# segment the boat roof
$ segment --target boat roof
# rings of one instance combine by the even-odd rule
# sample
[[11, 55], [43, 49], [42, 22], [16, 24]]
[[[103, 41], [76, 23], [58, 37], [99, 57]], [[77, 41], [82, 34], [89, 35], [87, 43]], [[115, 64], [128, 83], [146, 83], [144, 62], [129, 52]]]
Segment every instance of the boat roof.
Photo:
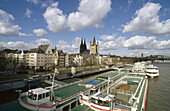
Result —
[[98, 92], [91, 96], [92, 98], [99, 99], [103, 101], [111, 101], [115, 96], [116, 95], [107, 94], [99, 92]]
[[41, 94], [46, 93], [51, 91], [49, 90], [48, 90], [41, 88], [35, 88], [37, 89], [32, 89], [27, 92], [32, 92], [34, 94], [38, 94], [36, 95]]

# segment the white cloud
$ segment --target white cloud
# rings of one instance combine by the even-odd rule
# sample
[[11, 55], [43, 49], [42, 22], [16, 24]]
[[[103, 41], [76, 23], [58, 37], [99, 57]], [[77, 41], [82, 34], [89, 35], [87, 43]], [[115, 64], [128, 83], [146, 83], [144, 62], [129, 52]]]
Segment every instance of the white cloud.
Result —
[[139, 50], [144, 49], [148, 50], [151, 49], [162, 50], [166, 50], [170, 49], [170, 40], [166, 41], [167, 40], [161, 41], [156, 40], [156, 37], [152, 37], [140, 36], [135, 36], [133, 37], [132, 37], [124, 42], [124, 47], [128, 49], [129, 50], [137, 50], [141, 49]]
[[135, 18], [125, 25], [124, 26], [123, 32], [125, 33], [127, 32], [136, 34], [137, 33], [144, 32], [142, 33], [149, 34], [159, 36], [170, 36], [170, 19], [163, 21], [160, 22], [159, 19], [158, 13], [161, 7], [162, 6], [158, 3], [148, 3], [144, 5], [144, 7], [136, 11], [135, 15], [137, 16]]
[[6, 12], [0, 9], [0, 35], [5, 36], [30, 36], [33, 34], [27, 34], [19, 32], [19, 30], [23, 29], [20, 27], [18, 26], [20, 25], [13, 25], [12, 22], [13, 21], [16, 19], [10, 14], [9, 14]]
[[118, 34], [114, 34], [110, 35], [101, 35], [100, 38], [101, 39], [105, 41], [113, 40], [117, 35]]
[[[149, 50], [170, 50], [170, 40], [164, 40], [162, 41], [156, 40], [156, 37], [152, 36], [149, 37], [136, 35], [136, 36], [130, 38], [126, 40], [125, 41], [125, 37], [121, 37], [117, 38], [118, 39], [113, 38], [107, 41], [104, 38], [104, 41], [99, 41], [99, 45], [101, 50], [117, 50], [122, 48], [124, 49], [125, 47], [125, 49], [134, 51], [137, 50], [146, 50], [144, 51]], [[112, 35], [108, 35], [106, 36], [110, 36]]]
[[152, 52], [150, 52], [147, 50], [143, 50], [139, 49], [141, 50], [138, 49], [136, 50], [132, 50], [128, 53], [125, 54], [125, 56], [132, 57], [141, 57], [141, 53], [142, 54], [145, 56], [151, 55]]
[[163, 41], [159, 41], [157, 44], [157, 45], [156, 49], [163, 50], [170, 49], [170, 40], [166, 41], [165, 40]]
[[33, 31], [36, 35], [37, 36], [43, 36], [47, 34], [47, 32], [43, 29], [34, 29]]
[[25, 14], [26, 17], [30, 18], [32, 13], [32, 11], [27, 8]]
[[76, 50], [80, 48], [81, 37], [80, 39], [80, 37], [76, 37], [74, 41], [72, 42], [72, 46], [71, 47]]
[[62, 40], [59, 40], [57, 45], [58, 49], [63, 50], [67, 52], [73, 52], [78, 51], [78, 50], [80, 47], [81, 38], [80, 37], [76, 37], [72, 42], [72, 45], [69, 45], [66, 41]]
[[15, 42], [0, 42], [0, 45], [11, 49], [23, 49], [21, 50], [25, 49], [28, 49], [35, 48], [35, 45], [31, 43], [26, 43], [22, 41], [17, 41]]
[[107, 14], [111, 9], [111, 0], [80, 0], [79, 6], [77, 11], [75, 12], [73, 12], [67, 15], [63, 14], [62, 9], [61, 11], [58, 7], [58, 2], [53, 3], [50, 7], [48, 7], [43, 15], [48, 25], [49, 26], [47, 26], [49, 30], [54, 32], [71, 31], [76, 31], [81, 30], [85, 28], [94, 28], [102, 27], [103, 25], [102, 20]]
[[63, 50], [69, 52], [73, 52], [73, 50], [69, 44], [65, 41], [63, 40], [59, 40], [58, 43], [57, 48], [61, 50]]
[[51, 44], [53, 43], [49, 40], [44, 38], [39, 38], [41, 39], [38, 39], [34, 42], [37, 42], [34, 44], [40, 45], [47, 44]]
[[99, 45], [101, 50], [116, 50], [122, 47], [123, 47], [124, 39], [126, 38], [122, 37], [121, 37], [117, 38], [117, 39], [105, 42], [100, 42], [100, 44]]
[[151, 37], [139, 36], [136, 36], [132, 37], [124, 42], [124, 47], [126, 47], [126, 48], [131, 50], [138, 49], [150, 49], [155, 48], [155, 46], [157, 42], [155, 39], [155, 37]]
[[134, 0], [128, 0], [128, 6], [130, 7], [133, 1]]
[[8, 42], [0, 42], [0, 46], [1, 46], [12, 49], [27, 50], [34, 48], [37, 48], [39, 46], [37, 45], [51, 44], [51, 41], [47, 39], [43, 38], [39, 38], [41, 39], [38, 39], [34, 41], [28, 42], [29, 43], [22, 41]]
[[39, 0], [27, 0], [27, 2], [33, 3], [35, 5], [39, 3]]

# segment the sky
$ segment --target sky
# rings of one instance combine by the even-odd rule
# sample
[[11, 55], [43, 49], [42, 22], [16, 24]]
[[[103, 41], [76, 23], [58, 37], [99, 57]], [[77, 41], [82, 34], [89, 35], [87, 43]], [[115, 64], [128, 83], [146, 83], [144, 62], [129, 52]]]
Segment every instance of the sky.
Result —
[[136, 56], [140, 57], [143, 52], [144, 56], [153, 55], [170, 55], [170, 0], [47, 0], [0, 0], [0, 46], [13, 49], [25, 50], [29, 50], [37, 47], [42, 44], [50, 44], [53, 49], [56, 45], [58, 50], [62, 50], [69, 53], [78, 53], [81, 39], [86, 39], [86, 43], [88, 48], [91, 40], [92, 42], [94, 35], [99, 44], [99, 54], [111, 54], [115, 55], [132, 57]]

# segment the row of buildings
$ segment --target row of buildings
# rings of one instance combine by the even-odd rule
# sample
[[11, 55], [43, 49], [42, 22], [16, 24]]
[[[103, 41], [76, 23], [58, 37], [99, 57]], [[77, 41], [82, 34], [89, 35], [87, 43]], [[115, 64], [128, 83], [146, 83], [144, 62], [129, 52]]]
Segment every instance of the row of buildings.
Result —
[[[36, 48], [32, 49], [28, 51], [7, 51], [7, 57], [9, 57], [18, 58], [18, 59], [20, 63], [24, 63], [27, 67], [27, 68], [35, 70], [43, 70], [41, 69], [49, 70], [53, 69], [56, 67], [63, 67], [80, 66], [91, 65], [95, 65], [112, 64], [117, 62], [115, 61], [120, 61], [120, 57], [115, 56], [108, 54], [110, 55], [105, 55], [99, 54], [99, 42], [96, 42], [95, 38], [94, 36], [93, 42], [94, 43], [90, 42], [90, 50], [88, 50], [86, 45], [86, 41], [82, 39], [81, 41], [80, 48], [80, 53], [73, 54], [69, 54], [60, 50], [58, 50], [56, 46], [55, 49], [52, 49], [50, 45], [50, 44], [45, 45], [41, 45]], [[4, 52], [6, 51], [5, 49]]]

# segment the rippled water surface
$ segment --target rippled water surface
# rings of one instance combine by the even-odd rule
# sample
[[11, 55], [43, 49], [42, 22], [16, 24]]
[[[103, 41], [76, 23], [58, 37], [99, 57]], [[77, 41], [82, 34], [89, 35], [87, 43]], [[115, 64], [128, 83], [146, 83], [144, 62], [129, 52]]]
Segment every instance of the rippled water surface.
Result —
[[146, 111], [170, 111], [170, 63], [166, 64], [168, 63], [156, 63], [153, 65], [157, 65], [155, 66], [159, 67], [160, 72], [160, 76], [157, 78], [149, 78], [149, 84], [147, 100], [146, 107]]

